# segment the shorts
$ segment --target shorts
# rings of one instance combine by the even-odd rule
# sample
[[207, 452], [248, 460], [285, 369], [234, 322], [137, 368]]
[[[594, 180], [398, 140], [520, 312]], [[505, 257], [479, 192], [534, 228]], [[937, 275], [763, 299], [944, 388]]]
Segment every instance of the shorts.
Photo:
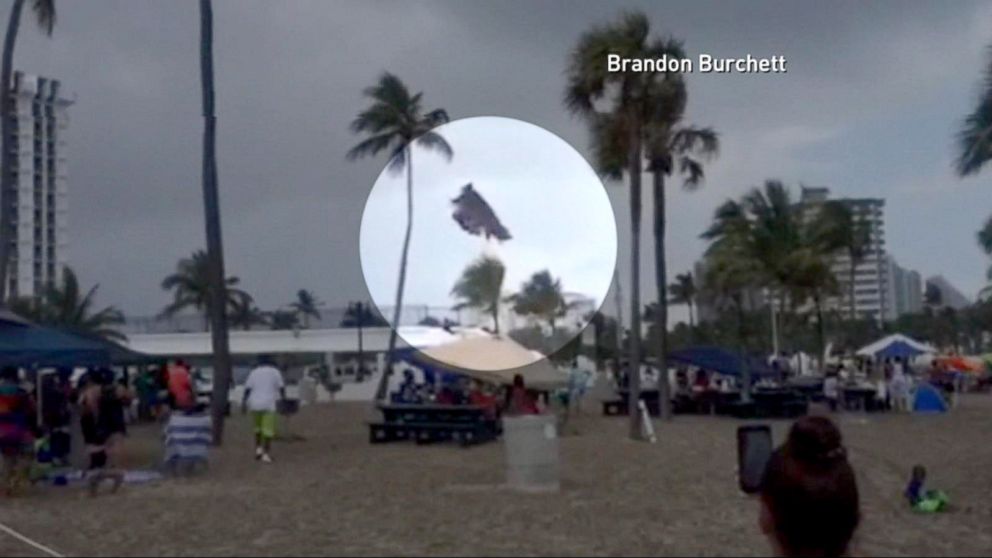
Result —
[[276, 413], [273, 411], [253, 411], [252, 414], [255, 434], [263, 438], [271, 440], [275, 437], [276, 425]]
[[105, 450], [100, 450], [98, 451], [94, 451], [89, 454], [89, 470], [97, 470], [105, 468], [107, 464], [108, 458], [107, 454]]

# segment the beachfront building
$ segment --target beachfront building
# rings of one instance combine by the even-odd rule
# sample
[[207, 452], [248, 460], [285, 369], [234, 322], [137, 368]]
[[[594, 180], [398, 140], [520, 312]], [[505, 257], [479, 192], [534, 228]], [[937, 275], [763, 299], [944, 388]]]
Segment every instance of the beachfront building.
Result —
[[925, 289], [928, 297], [927, 304], [936, 307], [949, 307], [959, 310], [969, 306], [971, 302], [966, 295], [952, 285], [947, 279], [940, 275], [936, 275], [927, 279]]
[[[889, 281], [890, 262], [886, 252], [884, 230], [884, 200], [877, 198], [845, 198], [837, 200], [849, 207], [857, 221], [866, 223], [869, 231], [869, 244], [866, 257], [854, 267], [854, 305], [856, 314], [862, 318], [868, 318], [881, 322], [890, 318], [894, 310], [890, 308]], [[845, 253], [839, 253], [834, 257], [832, 268], [840, 288], [840, 294], [826, 300], [826, 307], [847, 313], [851, 303], [850, 276], [852, 262]], [[830, 190], [823, 187], [802, 187], [800, 203], [807, 218], [812, 219], [823, 204], [830, 200]]]
[[923, 307], [923, 286], [921, 276], [918, 272], [904, 268], [897, 264], [895, 260], [890, 256], [888, 260], [889, 287], [887, 293], [889, 299], [887, 319], [891, 321], [905, 314], [912, 314], [921, 312]]
[[13, 232], [8, 291], [11, 296], [36, 296], [49, 285], [58, 281], [66, 264], [67, 226], [67, 176], [64, 134], [68, 124], [67, 107], [73, 102], [61, 96], [60, 81], [18, 72], [14, 73], [12, 106], [5, 108], [12, 120], [14, 146], [10, 153], [5, 154], [5, 169], [13, 173], [14, 189], [4, 193], [3, 211], [10, 212]]

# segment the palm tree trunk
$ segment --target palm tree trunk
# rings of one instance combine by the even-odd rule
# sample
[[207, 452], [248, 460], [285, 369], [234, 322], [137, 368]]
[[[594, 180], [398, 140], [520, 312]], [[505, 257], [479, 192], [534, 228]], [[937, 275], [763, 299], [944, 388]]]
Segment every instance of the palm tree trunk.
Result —
[[210, 286], [214, 303], [210, 307], [214, 376], [214, 389], [212, 399], [212, 413], [215, 444], [219, 445], [223, 442], [224, 422], [228, 407], [228, 398], [231, 382], [231, 366], [228, 342], [225, 277], [215, 148], [216, 144], [216, 122], [214, 106], [213, 45], [213, 21], [211, 0], [200, 0], [201, 35], [200, 48], [201, 81], [203, 97], [204, 122], [203, 151], [203, 188]]
[[12, 96], [12, 62], [24, 0], [15, 0], [11, 8], [3, 50], [2, 69], [0, 69], [0, 129], [2, 136], [0, 140], [0, 306], [6, 306], [8, 297], [14, 293], [9, 293], [10, 250], [13, 239], [12, 228], [12, 206], [15, 202], [14, 198], [13, 167], [17, 166], [11, 154], [12, 146], [12, 121], [14, 117], [11, 112]]
[[392, 325], [390, 332], [385, 368], [382, 372], [376, 394], [376, 400], [381, 401], [386, 398], [390, 377], [395, 359], [395, 351], [400, 324], [406, 275], [408, 254], [412, 231], [413, 205], [412, 174], [413, 170], [412, 149], [409, 142], [405, 148], [406, 153], [407, 187], [407, 223], [401, 257], [399, 274]]
[[821, 371], [825, 370], [824, 366], [826, 358], [825, 354], [826, 350], [825, 328], [824, 319], [822, 308], [822, 298], [818, 293], [813, 298], [816, 309], [817, 317], [817, 323], [819, 347], [819, 355], [822, 360], [820, 368]]
[[688, 301], [690, 327], [691, 333], [695, 328], [694, 303], [691, 297]]
[[499, 335], [500, 331], [498, 313], [498, 307], [494, 306], [492, 309], [492, 316], [494, 321], [494, 325], [495, 335]]
[[655, 279], [658, 301], [658, 310], [655, 314], [655, 326], [658, 333], [657, 362], [659, 375], [658, 387], [661, 418], [666, 420], [671, 418], [667, 361], [668, 339], [667, 323], [668, 317], [667, 269], [665, 244], [666, 236], [666, 215], [664, 183], [664, 176], [662, 172], [656, 170], [653, 175], [654, 224], [655, 262]]
[[849, 298], [850, 296], [849, 304], [850, 318], [852, 322], [857, 320], [856, 312], [855, 291], [856, 262], [853, 256], [849, 254], [850, 263], [849, 278]]
[[629, 390], [628, 405], [630, 420], [630, 438], [636, 440], [641, 440], [641, 428], [639, 406], [641, 391], [640, 379], [641, 349], [640, 269], [640, 246], [642, 203], [641, 172], [641, 141], [639, 127], [632, 125], [630, 149], [628, 156], [628, 172], [630, 183], [631, 239], [631, 333], [630, 354], [628, 367], [629, 373]]
[[738, 294], [734, 296], [737, 313], [737, 329], [738, 343], [740, 347], [741, 373], [741, 398], [743, 402], [748, 403], [751, 401], [751, 376], [748, 364], [746, 343], [745, 320], [745, 316], [742, 295]]
[[622, 297], [619, 266], [614, 269], [615, 297], [615, 302], [617, 311], [614, 344], [614, 354], [615, 368], [614, 373], [618, 375], [617, 380], [622, 370], [621, 364], [623, 349], [623, 334], [622, 305]]

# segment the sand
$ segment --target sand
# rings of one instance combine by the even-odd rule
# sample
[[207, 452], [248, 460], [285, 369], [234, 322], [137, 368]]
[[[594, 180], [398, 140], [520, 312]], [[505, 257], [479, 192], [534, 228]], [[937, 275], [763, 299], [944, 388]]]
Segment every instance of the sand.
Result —
[[[126, 487], [119, 495], [87, 499], [79, 488], [49, 488], [0, 504], [0, 522], [67, 555], [503, 555], [769, 555], [769, 547], [757, 529], [757, 503], [737, 490], [735, 470], [735, 430], [740, 422], [716, 417], [682, 417], [658, 427], [657, 445], [627, 441], [625, 419], [599, 417], [592, 407], [572, 424], [574, 431], [561, 440], [562, 492], [554, 495], [520, 495], [498, 489], [503, 480], [503, 457], [500, 443], [465, 449], [453, 446], [369, 445], [364, 421], [370, 416], [367, 404], [335, 403], [305, 408], [292, 422], [291, 429], [307, 441], [277, 443], [273, 465], [254, 462], [247, 418], [232, 418], [225, 447], [213, 454], [211, 469], [200, 478]], [[945, 416], [873, 415], [838, 415], [859, 480], [864, 520], [856, 538], [858, 555], [974, 555], [992, 552], [992, 454], [992, 396], [966, 396], [960, 409]], [[939, 516], [919, 516], [906, 509], [901, 494], [911, 466], [917, 462], [930, 468], [931, 485], [950, 492], [955, 510]], [[157, 430], [142, 426], [133, 430], [126, 456], [131, 467], [142, 467], [158, 458]], [[0, 555], [41, 555], [0, 532]], [[785, 434], [788, 422], [772, 422], [777, 438]]]

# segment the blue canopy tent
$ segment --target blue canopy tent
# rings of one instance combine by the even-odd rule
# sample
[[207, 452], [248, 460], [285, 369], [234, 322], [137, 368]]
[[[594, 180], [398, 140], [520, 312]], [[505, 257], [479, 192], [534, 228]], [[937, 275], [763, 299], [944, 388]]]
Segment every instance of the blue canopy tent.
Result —
[[875, 353], [876, 359], [900, 358], [904, 359], [914, 357], [925, 353], [926, 352], [902, 340], [896, 340], [886, 346]]
[[27, 368], [46, 366], [107, 365], [111, 363], [107, 346], [101, 343], [54, 329], [21, 322], [10, 321], [0, 318], [0, 366], [14, 366]]
[[[740, 354], [722, 348], [699, 346], [671, 352], [668, 356], [669, 361], [681, 364], [694, 366], [728, 376], [741, 377], [743, 373], [741, 369], [742, 359]], [[778, 373], [761, 359], [753, 356], [745, 356], [749, 374], [753, 379], [765, 376], [774, 376]]]

